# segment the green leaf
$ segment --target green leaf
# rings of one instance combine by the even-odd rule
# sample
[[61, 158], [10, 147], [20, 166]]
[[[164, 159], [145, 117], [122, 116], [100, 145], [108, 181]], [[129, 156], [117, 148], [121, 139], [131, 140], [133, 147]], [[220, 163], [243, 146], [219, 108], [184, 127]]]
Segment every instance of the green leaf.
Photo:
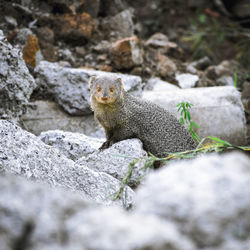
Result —
[[199, 126], [193, 121], [191, 121], [192, 125], [197, 128], [199, 128]]
[[184, 123], [185, 123], [183, 118], [180, 118], [180, 122], [184, 125]]
[[187, 117], [187, 112], [184, 112], [184, 118], [186, 121]]
[[206, 138], [208, 138], [217, 142], [221, 143], [226, 146], [233, 147], [231, 146], [233, 145], [228, 142], [223, 140], [216, 137], [209, 136]]
[[190, 122], [191, 119], [189, 111], [187, 111], [187, 117]]

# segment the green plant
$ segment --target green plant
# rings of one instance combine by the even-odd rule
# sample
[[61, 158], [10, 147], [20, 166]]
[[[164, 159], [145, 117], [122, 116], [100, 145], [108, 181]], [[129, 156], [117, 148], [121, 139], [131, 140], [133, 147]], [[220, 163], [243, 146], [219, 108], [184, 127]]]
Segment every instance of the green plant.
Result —
[[238, 77], [237, 72], [238, 74], [238, 69], [235, 69], [234, 72], [234, 84], [235, 88], [237, 88], [238, 82]]
[[188, 102], [181, 102], [177, 104], [178, 110], [176, 111], [180, 112], [181, 116], [180, 121], [183, 125], [187, 124], [188, 126], [188, 128], [191, 134], [193, 139], [199, 142], [200, 142], [201, 138], [200, 137], [194, 130], [194, 128], [199, 128], [199, 127], [195, 122], [191, 120], [191, 118], [189, 110], [194, 105]]

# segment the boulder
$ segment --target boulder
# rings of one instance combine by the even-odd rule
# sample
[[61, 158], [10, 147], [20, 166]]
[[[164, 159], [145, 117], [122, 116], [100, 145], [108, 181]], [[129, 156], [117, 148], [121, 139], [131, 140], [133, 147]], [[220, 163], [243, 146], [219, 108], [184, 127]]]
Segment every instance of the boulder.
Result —
[[125, 207], [128, 207], [132, 205], [133, 191], [126, 185], [120, 199], [115, 201], [112, 200], [120, 189], [121, 185], [120, 181], [105, 173], [99, 173], [92, 170], [85, 166], [79, 166], [65, 156], [61, 154], [59, 150], [45, 144], [38, 138], [32, 134], [23, 130], [17, 126], [5, 120], [0, 120], [0, 165], [5, 173], [12, 173], [24, 176], [29, 179], [46, 182], [53, 186], [63, 187], [72, 191], [79, 192], [82, 196], [100, 203], [109, 204], [116, 203]]
[[0, 174], [0, 187], [1, 191], [0, 202], [0, 223], [1, 227], [0, 236], [0, 240], [1, 250], [23, 249], [37, 250], [48, 249], [58, 250], [67, 249], [80, 249], [135, 250], [151, 249], [160, 250], [166, 249], [173, 250], [194, 250], [193, 245], [186, 237], [181, 235], [172, 223], [164, 222], [153, 216], [145, 216], [140, 214], [128, 213], [116, 207], [104, 207], [94, 204], [78, 195], [62, 189], [52, 188], [41, 183], [35, 183], [13, 175], [4, 175]]
[[143, 61], [143, 54], [139, 44], [139, 40], [136, 36], [132, 36], [132, 37], [125, 38], [117, 41], [113, 44], [111, 51], [112, 61], [117, 69], [129, 69], [135, 66], [141, 65]]
[[[114, 15], [103, 18], [102, 22], [100, 24], [100, 30], [102, 31], [104, 38], [108, 40], [113, 39], [120, 39], [133, 36], [135, 27], [134, 29], [133, 17], [132, 13], [130, 9], [126, 9]], [[113, 5], [113, 0], [112, 3]]]
[[127, 139], [114, 144], [107, 149], [101, 151], [97, 151], [89, 155], [78, 160], [76, 163], [83, 166], [86, 166], [95, 171], [104, 172], [112, 176], [121, 181], [130, 174], [132, 175], [127, 179], [127, 184], [132, 187], [136, 187], [140, 183], [143, 178], [149, 171], [149, 169], [144, 168], [145, 163], [147, 159], [147, 153], [143, 150], [142, 146], [142, 142], [138, 139]]
[[177, 69], [177, 67], [173, 60], [166, 56], [160, 53], [157, 53], [157, 64], [156, 68], [159, 73], [161, 77], [173, 76]]
[[203, 88], [183, 89], [172, 91], [143, 91], [143, 98], [156, 103], [164, 107], [173, 113], [179, 119], [181, 114], [177, 112], [176, 105], [181, 102], [188, 102], [194, 105], [190, 111], [191, 119], [199, 125], [197, 132], [201, 137], [211, 136], [215, 136], [234, 144], [239, 145], [244, 145], [246, 142], [246, 121], [244, 111], [239, 92], [233, 87], [212, 87], [208, 88]]
[[206, 56], [207, 57], [204, 57], [187, 65], [187, 71], [192, 74], [196, 74], [197, 72], [197, 70], [204, 70], [211, 64], [211, 60]]
[[145, 44], [146, 46], [150, 46], [158, 48], [162, 48], [167, 47], [169, 43], [169, 39], [168, 38], [165, 34], [160, 33], [156, 33], [150, 37], [146, 42]]
[[185, 160], [174, 162], [151, 174], [146, 179], [144, 185], [137, 190], [136, 207], [135, 211], [141, 213], [155, 215], [165, 220], [174, 222], [182, 233], [191, 239], [195, 244], [198, 249], [229, 249], [220, 247], [224, 245], [232, 242], [238, 246], [232, 249], [245, 249], [246, 241], [250, 241], [250, 235], [249, 231], [250, 225], [250, 160], [248, 156], [238, 152], [234, 152], [221, 155], [216, 153], [208, 155], [203, 155], [193, 160]]
[[148, 90], [161, 91], [170, 91], [179, 89], [179, 87], [175, 85], [168, 82], [164, 81], [159, 78], [151, 78], [146, 82], [144, 90], [150, 91]]
[[176, 77], [177, 82], [178, 80], [178, 85], [183, 89], [195, 87], [195, 86], [199, 80], [199, 77], [196, 75], [191, 74], [187, 73], [183, 74], [177, 74]]
[[36, 73], [36, 81], [38, 85], [42, 88], [46, 89], [46, 93], [53, 96], [58, 104], [63, 107], [64, 110], [70, 114], [75, 115], [86, 115], [91, 113], [90, 105], [89, 78], [94, 75], [115, 75], [122, 78], [124, 85], [125, 90], [134, 94], [140, 96], [142, 92], [141, 85], [141, 78], [137, 76], [131, 76], [122, 74], [112, 73], [100, 71], [62, 67], [57, 63], [50, 63], [46, 61], [42, 61], [35, 69]]
[[105, 138], [104, 131], [100, 126], [95, 120], [93, 115], [81, 116], [71, 116], [62, 110], [62, 109], [57, 103], [50, 101], [36, 101], [31, 103], [27, 108], [27, 112], [21, 117], [22, 122], [26, 130], [36, 135], [40, 135], [41, 132], [51, 130], [61, 130], [71, 132], [75, 132], [85, 134], [89, 136], [101, 138]]
[[75, 161], [83, 157], [86, 157], [91, 154], [98, 151], [104, 141], [100, 139], [92, 137], [87, 136], [83, 134], [77, 133], [67, 132], [59, 130], [52, 130], [50, 131], [42, 132], [39, 137], [45, 144], [52, 146], [58, 149], [64, 155], [68, 158], [74, 161]]
[[28, 70], [22, 57], [22, 53], [7, 42], [7, 40], [3, 34], [3, 33], [0, 29], [0, 104], [0, 118], [18, 120], [20, 116], [24, 113], [31, 94], [35, 88], [36, 84], [32, 76], [30, 75]]
[[92, 34], [94, 30], [94, 21], [91, 16], [87, 13], [74, 14], [66, 13], [68, 14], [61, 15], [57, 15], [53, 17], [53, 29], [57, 37], [58, 37], [65, 40], [66, 41], [73, 41], [73, 42], [82, 44], [84, 40], [85, 41], [91, 39]]

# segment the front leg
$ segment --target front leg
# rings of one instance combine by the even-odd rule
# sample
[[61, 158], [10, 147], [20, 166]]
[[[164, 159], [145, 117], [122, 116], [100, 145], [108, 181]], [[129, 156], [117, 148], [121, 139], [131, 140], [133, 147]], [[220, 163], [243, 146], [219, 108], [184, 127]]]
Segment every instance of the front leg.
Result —
[[126, 128], [119, 128], [119, 127], [111, 131], [105, 131], [106, 133], [106, 138], [107, 138], [106, 142], [104, 142], [100, 148], [100, 150], [102, 150], [108, 148], [114, 144], [115, 143], [123, 140], [132, 138], [136, 137], [133, 132], [134, 131], [129, 130]]
[[112, 141], [113, 131], [111, 130], [105, 129], [106, 140], [99, 149], [99, 150], [103, 150], [108, 148], [113, 144]]

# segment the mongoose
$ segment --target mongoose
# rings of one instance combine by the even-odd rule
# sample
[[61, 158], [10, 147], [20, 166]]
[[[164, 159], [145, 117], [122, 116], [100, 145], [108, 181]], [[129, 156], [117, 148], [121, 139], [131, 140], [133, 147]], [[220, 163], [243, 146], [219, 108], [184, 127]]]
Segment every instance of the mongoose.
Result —
[[193, 149], [197, 146], [189, 133], [173, 114], [165, 109], [151, 102], [137, 98], [124, 91], [122, 80], [121, 78], [108, 76], [100, 76], [96, 77], [91, 77], [89, 84], [91, 96], [91, 106], [94, 112], [94, 116], [100, 123], [105, 130], [106, 138], [106, 142], [104, 142], [100, 149], [104, 149], [121, 140], [132, 138], [137, 138], [141, 140], [145, 150], [157, 156], [162, 157], [168, 153], [180, 152]]

